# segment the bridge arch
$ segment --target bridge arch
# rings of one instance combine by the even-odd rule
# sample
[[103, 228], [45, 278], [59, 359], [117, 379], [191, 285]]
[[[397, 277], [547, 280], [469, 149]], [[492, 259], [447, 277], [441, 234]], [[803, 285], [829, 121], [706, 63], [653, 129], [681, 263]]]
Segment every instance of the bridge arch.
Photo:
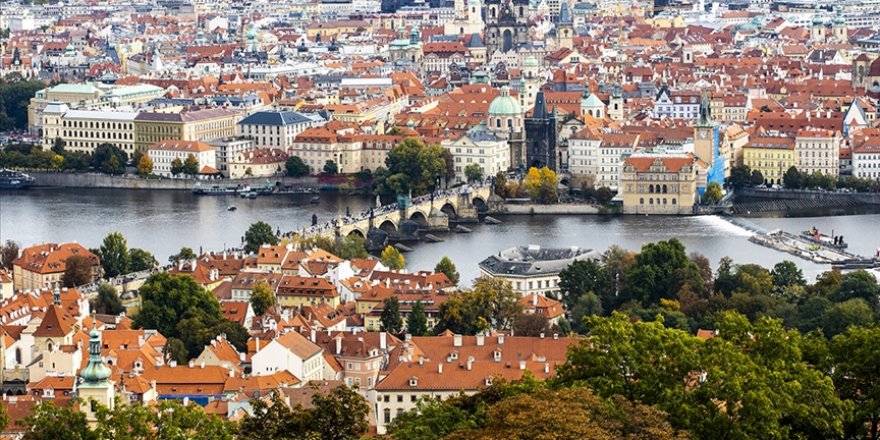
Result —
[[451, 218], [457, 217], [457, 212], [456, 208], [452, 202], [448, 201], [441, 207], [441, 211]]
[[347, 235], [349, 236], [354, 235], [360, 236], [360, 237], [365, 239], [366, 235], [363, 231], [358, 228], [352, 228]]
[[396, 223], [391, 220], [385, 220], [379, 225], [379, 229], [385, 232], [389, 235], [398, 235], [398, 227]]
[[485, 200], [480, 196], [477, 196], [473, 198], [471, 202], [474, 207], [479, 212], [484, 212], [488, 211], [488, 206]]
[[422, 211], [416, 211], [410, 215], [409, 219], [417, 223], [421, 229], [427, 229], [429, 225], [427, 217]]

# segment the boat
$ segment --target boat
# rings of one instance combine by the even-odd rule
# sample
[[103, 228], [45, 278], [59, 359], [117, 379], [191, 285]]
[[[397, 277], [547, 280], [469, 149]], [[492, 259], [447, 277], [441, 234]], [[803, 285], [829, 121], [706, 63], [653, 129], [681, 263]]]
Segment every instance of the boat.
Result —
[[17, 171], [6, 169], [0, 169], [0, 189], [23, 189], [32, 185], [36, 181], [33, 177]]
[[313, 196], [310, 201], [311, 204], [316, 205], [320, 203], [320, 197], [318, 196]]
[[243, 191], [239, 193], [240, 197], [243, 198], [256, 199], [258, 195], [258, 194], [257, 190], [250, 190], [248, 191]]
[[227, 211], [235, 211], [237, 209], [236, 206], [229, 206], [227, 209]]
[[846, 249], [849, 245], [843, 240], [843, 236], [833, 235], [829, 236], [821, 233], [815, 226], [814, 228], [807, 230], [801, 232], [801, 238], [816, 244], [836, 249]]
[[209, 187], [202, 186], [200, 182], [195, 185], [193, 189], [193, 193], [197, 195], [234, 195], [238, 190], [238, 188], [233, 186], [216, 185], [208, 186]]

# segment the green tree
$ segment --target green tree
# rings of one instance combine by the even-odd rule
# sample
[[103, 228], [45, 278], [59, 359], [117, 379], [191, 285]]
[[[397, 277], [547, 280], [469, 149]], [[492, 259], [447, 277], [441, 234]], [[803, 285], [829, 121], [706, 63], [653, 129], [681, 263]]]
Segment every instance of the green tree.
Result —
[[[92, 161], [91, 165], [94, 170], [101, 170], [106, 173], [117, 174], [121, 174], [121, 171], [115, 172], [123, 167], [127, 160], [127, 156], [125, 152], [115, 145], [108, 143], [102, 143], [96, 147], [91, 156]], [[114, 156], [116, 159], [111, 166], [106, 165]], [[108, 168], [114, 172], [107, 171]]]
[[[299, 406], [293, 412], [282, 399], [278, 390], [272, 390], [268, 401], [261, 399], [254, 399], [250, 401], [252, 408], [251, 414], [246, 414], [239, 424], [238, 438], [245, 440], [280, 439], [291, 439], [306, 438], [310, 428], [309, 414]], [[300, 436], [295, 436], [295, 432]]]
[[148, 251], [138, 248], [131, 248], [129, 252], [130, 258], [130, 262], [128, 270], [130, 272], [139, 272], [157, 267], [159, 264], [153, 254]]
[[429, 398], [424, 398], [417, 401], [415, 410], [404, 412], [396, 416], [388, 427], [388, 432], [391, 439], [398, 440], [439, 440], [455, 431], [475, 428], [479, 425], [475, 416], [471, 414], [464, 408], [446, 401]]
[[636, 255], [634, 264], [627, 274], [627, 280], [626, 291], [630, 297], [639, 301], [644, 305], [658, 304], [661, 298], [672, 299], [686, 281], [691, 283], [692, 288], [698, 291], [703, 289], [703, 285], [699, 267], [687, 257], [684, 246], [676, 238], [670, 240], [644, 244], [640, 253]]
[[403, 321], [401, 317], [399, 301], [396, 296], [389, 296], [391, 297], [384, 299], [382, 312], [380, 318], [381, 326], [381, 330], [395, 334], [399, 334], [403, 326]]
[[182, 365], [186, 363], [188, 359], [188, 352], [186, 346], [182, 340], [173, 337], [167, 339], [164, 349], [164, 353], [167, 361], [173, 360]]
[[866, 326], [871, 324], [874, 320], [871, 308], [865, 300], [861, 298], [852, 298], [839, 303], [832, 304], [825, 310], [821, 319], [823, 331], [827, 337], [832, 337], [843, 332], [847, 329], [853, 326]]
[[790, 189], [798, 189], [802, 188], [804, 183], [803, 178], [801, 174], [795, 166], [790, 166], [784, 174], [783, 179], [783, 184], [785, 188]]
[[57, 406], [50, 400], [46, 400], [35, 405], [30, 415], [18, 422], [25, 431], [24, 439], [31, 440], [55, 440], [60, 439], [93, 440], [100, 440], [99, 436], [90, 429], [84, 413], [71, 405]]
[[338, 166], [335, 161], [331, 160], [327, 160], [324, 165], [323, 168], [323, 172], [326, 174], [330, 175], [334, 175], [338, 174]]
[[288, 176], [293, 177], [300, 177], [305, 176], [309, 174], [309, 168], [303, 161], [299, 156], [293, 156], [288, 158], [285, 164], [286, 171]]
[[458, 334], [474, 334], [491, 329], [511, 329], [515, 318], [522, 312], [519, 295], [514, 292], [509, 282], [499, 278], [480, 277], [474, 281], [473, 288], [453, 294], [440, 306], [437, 331], [449, 330]]
[[880, 298], [880, 287], [875, 276], [866, 270], [860, 269], [848, 273], [842, 276], [841, 284], [831, 296], [832, 301], [840, 302], [856, 298], [860, 298], [867, 302], [873, 308], [877, 308], [878, 302], [878, 298]]
[[261, 281], [254, 285], [252, 294], [250, 300], [253, 311], [256, 316], [261, 316], [271, 307], [275, 305], [275, 297], [270, 287], [265, 282]]
[[196, 156], [190, 153], [184, 162], [184, 172], [189, 175], [195, 177], [199, 172], [200, 165]]
[[124, 308], [117, 292], [114, 286], [108, 283], [101, 283], [97, 292], [97, 296], [93, 302], [92, 308], [96, 313], [112, 315], [118, 315], [124, 311]]
[[469, 183], [473, 182], [477, 182], [482, 180], [484, 176], [484, 169], [478, 164], [474, 163], [466, 166], [464, 171], [466, 178]]
[[733, 166], [731, 169], [729, 180], [730, 185], [736, 189], [740, 189], [750, 185], [751, 181], [752, 172], [748, 166], [742, 165], [744, 166]]
[[299, 439], [360, 440], [366, 432], [368, 427], [367, 417], [370, 407], [366, 400], [354, 390], [341, 384], [325, 393], [318, 392], [313, 395], [311, 408], [306, 409], [299, 405], [292, 409], [281, 398], [278, 391], [273, 391], [268, 402], [262, 399], [251, 399], [252, 415], [245, 415], [239, 426], [237, 438], [248, 440], [277, 439]]
[[115, 156], [110, 156], [107, 160], [102, 163], [101, 167], [101, 171], [106, 174], [115, 175], [120, 175], [124, 173], [123, 164], [119, 161], [118, 157], [114, 155]]
[[90, 283], [93, 279], [93, 274], [92, 263], [90, 259], [81, 255], [74, 255], [65, 260], [65, 270], [62, 276], [62, 286], [72, 288]]
[[174, 254], [169, 257], [169, 262], [175, 264], [179, 263], [183, 261], [189, 261], [193, 260], [197, 258], [197, 256], [191, 248], [187, 247], [182, 247], [178, 253]]
[[143, 176], [146, 176], [152, 174], [154, 165], [152, 160], [148, 154], [142, 154], [136, 163], [137, 165], [138, 173]]
[[763, 174], [758, 170], [752, 170], [752, 172], [750, 178], [750, 183], [754, 186], [756, 186], [764, 184], [765, 180]]
[[370, 406], [366, 399], [354, 390], [341, 384], [326, 394], [314, 394], [312, 401], [314, 407], [311, 412], [310, 423], [312, 429], [318, 433], [321, 439], [332, 440], [361, 440], [369, 427], [367, 419], [370, 410]]
[[495, 174], [493, 192], [500, 197], [504, 198], [508, 198], [507, 189], [507, 175], [502, 171], [500, 171]]
[[567, 313], [571, 320], [571, 330], [577, 333], [582, 334], [586, 333], [587, 329], [585, 326], [585, 318], [591, 316], [602, 316], [604, 311], [601, 299], [594, 292], [588, 292], [578, 296], [577, 300], [573, 303], [571, 307], [567, 309]]
[[790, 286], [795, 285], [805, 285], [806, 282], [801, 271], [793, 261], [785, 260], [776, 264], [771, 272], [774, 286], [781, 291]]
[[847, 435], [843, 438], [861, 438], [871, 440], [880, 439], [880, 368], [878, 368], [878, 353], [880, 353], [880, 326], [876, 325], [870, 327], [852, 327], [832, 339], [829, 349], [833, 362], [833, 379], [840, 396], [853, 402], [852, 419], [847, 427]]
[[406, 329], [408, 333], [414, 336], [424, 336], [428, 334], [428, 329], [427, 320], [423, 303], [421, 301], [417, 301], [413, 306], [407, 318]]
[[435, 265], [434, 272], [441, 273], [445, 274], [448, 279], [454, 284], [452, 285], [458, 285], [460, 279], [460, 275], [455, 265], [449, 257], [445, 256]]
[[347, 260], [367, 258], [369, 255], [365, 247], [366, 243], [365, 238], [357, 234], [349, 234], [348, 236], [340, 240], [337, 245], [335, 251], [328, 250], [328, 252], [334, 253], [341, 258]]
[[703, 203], [708, 204], [715, 204], [721, 201], [723, 197], [721, 185], [716, 182], [710, 182], [707, 186], [706, 190], [702, 198]]
[[444, 157], [444, 149], [437, 145], [425, 145], [423, 141], [417, 138], [406, 138], [387, 155], [386, 162], [387, 171], [377, 169], [374, 173], [374, 181], [377, 185], [377, 190], [385, 193], [408, 194], [411, 190], [413, 197], [428, 193], [436, 184], [437, 180], [447, 175], [447, 163]]
[[525, 336], [538, 337], [542, 335], [549, 335], [552, 331], [552, 329], [548, 318], [537, 313], [521, 313], [514, 318], [513, 327], [513, 333], [517, 336]]
[[572, 310], [583, 295], [589, 292], [597, 293], [602, 302], [612, 307], [616, 305], [614, 296], [610, 289], [611, 281], [608, 271], [598, 263], [592, 260], [576, 260], [559, 272], [559, 286], [561, 293], [561, 300], [567, 310]]
[[123, 274], [128, 273], [131, 262], [131, 258], [125, 237], [120, 232], [114, 232], [107, 235], [104, 239], [98, 253], [100, 258], [105, 277], [111, 278]]
[[277, 245], [278, 239], [270, 225], [261, 221], [257, 222], [252, 224], [246, 232], [244, 237], [245, 239], [245, 244], [244, 249], [250, 253], [256, 253], [263, 244]]
[[6, 240], [5, 244], [0, 245], [0, 266], [8, 270], [13, 270], [13, 261], [18, 258], [20, 251], [20, 247], [15, 241], [11, 240]]
[[178, 157], [171, 162], [170, 172], [173, 176], [177, 176], [185, 172], [186, 169], [183, 161]]
[[393, 246], [389, 245], [382, 251], [380, 256], [380, 260], [382, 264], [390, 269], [395, 270], [399, 270], [405, 268], [405, 259], [401, 252]]

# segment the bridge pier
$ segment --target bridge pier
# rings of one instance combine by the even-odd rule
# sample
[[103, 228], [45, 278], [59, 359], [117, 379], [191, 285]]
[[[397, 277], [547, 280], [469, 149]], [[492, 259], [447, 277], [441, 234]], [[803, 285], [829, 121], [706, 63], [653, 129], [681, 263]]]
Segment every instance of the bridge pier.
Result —
[[478, 212], [476, 207], [470, 202], [468, 195], [459, 195], [458, 207], [456, 211], [457, 217], [457, 221], [460, 223], [473, 223], [478, 222]]
[[420, 237], [419, 236], [419, 231], [420, 227], [418, 223], [412, 220], [404, 219], [399, 223], [398, 228], [398, 236], [394, 238], [399, 241], [418, 241]]
[[365, 247], [368, 252], [382, 252], [388, 244], [388, 233], [378, 228], [373, 227], [369, 229], [365, 241]]
[[448, 231], [449, 227], [449, 216], [445, 213], [436, 207], [432, 207], [429, 215], [427, 220], [428, 222], [428, 231]]

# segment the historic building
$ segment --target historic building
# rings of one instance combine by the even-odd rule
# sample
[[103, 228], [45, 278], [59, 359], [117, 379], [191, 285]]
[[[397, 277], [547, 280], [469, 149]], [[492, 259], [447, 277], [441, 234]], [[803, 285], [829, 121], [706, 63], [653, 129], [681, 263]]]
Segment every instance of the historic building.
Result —
[[479, 124], [471, 129], [463, 136], [456, 140], [444, 140], [440, 145], [451, 153], [454, 161], [455, 181], [464, 183], [468, 181], [465, 171], [468, 166], [475, 164], [481, 168], [484, 176], [492, 176], [501, 171], [507, 171], [510, 165], [510, 149], [507, 141], [488, 130], [485, 124]]
[[89, 335], [89, 361], [86, 367], [80, 371], [79, 375], [81, 380], [78, 386], [78, 397], [84, 402], [79, 406], [86, 415], [86, 420], [93, 426], [97, 420], [96, 413], [98, 403], [112, 411], [115, 403], [115, 391], [114, 382], [110, 381], [111, 370], [104, 362], [101, 356], [101, 336], [96, 327], [96, 321], [93, 317], [93, 327]]
[[536, 102], [531, 116], [526, 118], [524, 122], [526, 135], [526, 167], [548, 167], [553, 170], [558, 170], [559, 165], [563, 163], [562, 156], [562, 150], [557, 150], [557, 114], [555, 109], [548, 111], [543, 91], [539, 91], [536, 97]]
[[[694, 128], [694, 153], [696, 157], [706, 163], [707, 169], [707, 180], [706, 185], [713, 182], [723, 185], [726, 175], [726, 159], [724, 154], [722, 154], [719, 133], [719, 126], [712, 121], [708, 97], [703, 95], [699, 109], [699, 121]], [[701, 186], [699, 192], [701, 196], [705, 191], [705, 187]]]
[[497, 51], [506, 52], [513, 50], [529, 42], [529, 26], [528, 22], [529, 12], [529, 0], [487, 0], [486, 5], [487, 12], [485, 34], [486, 45], [490, 56]]
[[635, 154], [625, 159], [621, 171], [619, 195], [623, 202], [623, 209], [625, 214], [692, 214], [693, 205], [697, 202], [695, 157], [688, 155]]
[[841, 133], [837, 131], [817, 129], [802, 129], [797, 132], [795, 139], [796, 167], [800, 172], [811, 174], [817, 172], [837, 178], [839, 172], [839, 161], [841, 138]]
[[454, 0], [454, 6], [455, 16], [453, 20], [444, 24], [444, 35], [457, 35], [461, 36], [482, 33], [484, 25], [482, 14], [482, 7], [479, 0]]
[[526, 157], [525, 150], [525, 125], [522, 108], [517, 100], [509, 94], [509, 88], [505, 85], [501, 90], [501, 94], [494, 98], [488, 109], [488, 120], [487, 129], [491, 134], [507, 141], [509, 148], [509, 166], [514, 167], [524, 166]]

